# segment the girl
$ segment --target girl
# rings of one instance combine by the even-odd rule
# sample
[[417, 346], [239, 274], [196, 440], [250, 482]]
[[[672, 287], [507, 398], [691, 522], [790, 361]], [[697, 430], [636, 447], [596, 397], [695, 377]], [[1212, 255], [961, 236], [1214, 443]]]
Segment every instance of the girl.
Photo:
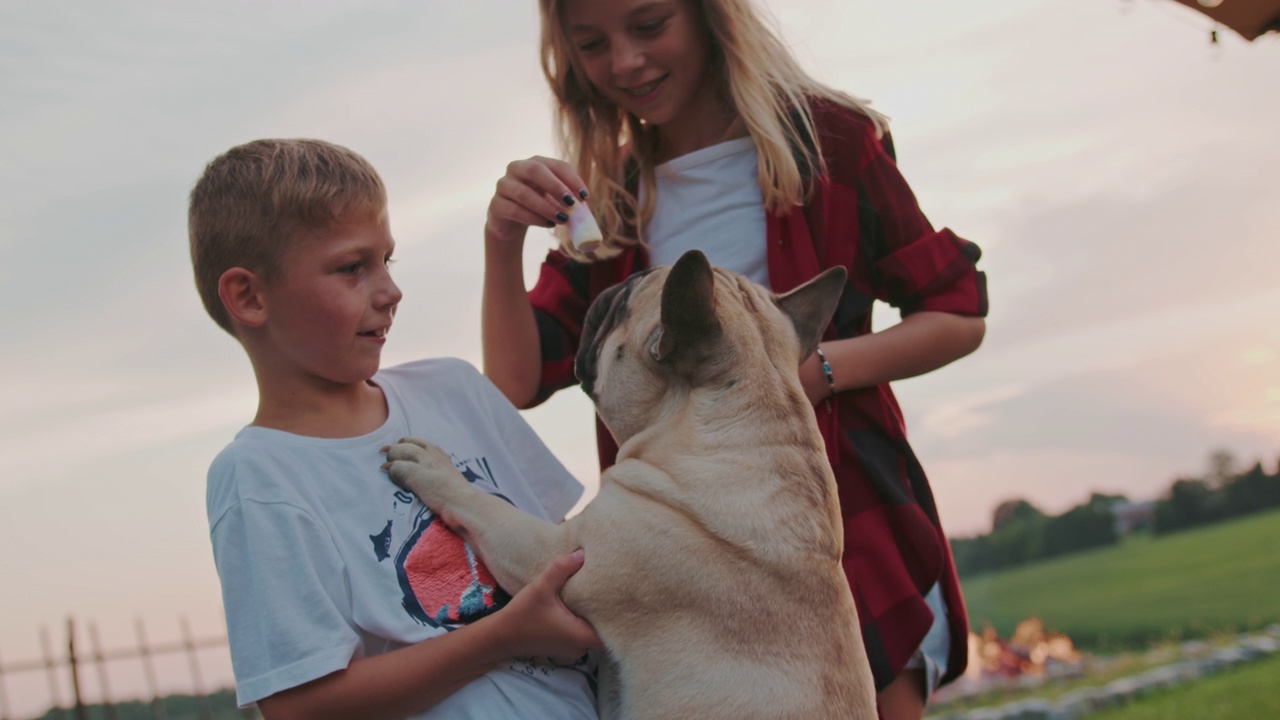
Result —
[[[849, 270], [849, 282], [824, 341], [798, 370], [817, 417], [838, 482], [845, 528], [844, 565], [858, 609], [884, 718], [921, 718], [930, 692], [962, 673], [966, 663], [967, 621], [957, 576], [927, 480], [905, 438], [904, 422], [888, 382], [929, 372], [972, 352], [982, 341], [987, 302], [977, 246], [928, 223], [895, 164], [884, 118], [859, 101], [810, 79], [747, 0], [540, 0], [543, 68], [556, 99], [563, 146], [572, 162], [537, 157], [510, 163], [488, 208], [483, 316], [484, 370], [516, 406], [531, 407], [574, 381], [572, 367], [586, 308], [602, 290], [651, 264], [669, 264], [690, 248], [702, 249], [713, 264], [735, 270], [781, 294], [837, 263]], [[533, 225], [559, 228], [560, 248], [548, 254], [537, 287], [526, 293], [521, 266], [524, 236]], [[572, 206], [589, 198], [606, 240], [589, 255], [576, 250], [563, 230]], [[882, 332], [871, 333], [871, 308], [877, 298], [900, 308], [902, 322]], [[602, 468], [612, 464], [617, 448], [601, 425], [598, 440]]]

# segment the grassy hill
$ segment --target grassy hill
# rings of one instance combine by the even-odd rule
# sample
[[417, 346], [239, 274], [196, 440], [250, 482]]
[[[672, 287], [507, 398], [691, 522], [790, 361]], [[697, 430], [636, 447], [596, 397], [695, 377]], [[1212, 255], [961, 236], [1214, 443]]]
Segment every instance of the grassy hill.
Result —
[[1042, 618], [1047, 628], [1068, 634], [1081, 648], [1098, 649], [1145, 646], [1154, 641], [1194, 637], [1259, 628], [1280, 621], [1280, 511], [1273, 511], [1229, 522], [1158, 538], [1134, 535], [1115, 547], [1079, 554], [962, 581], [971, 621], [976, 629], [990, 623], [1005, 638], [1019, 621], [1033, 615]]

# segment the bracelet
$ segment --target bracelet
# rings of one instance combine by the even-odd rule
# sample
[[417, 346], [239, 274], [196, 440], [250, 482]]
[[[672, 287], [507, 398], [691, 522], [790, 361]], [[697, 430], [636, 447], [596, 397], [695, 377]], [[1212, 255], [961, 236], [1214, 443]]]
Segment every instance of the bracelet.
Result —
[[828, 361], [820, 345], [816, 347], [815, 351], [820, 361], [822, 370], [826, 377], [829, 387], [831, 398], [837, 394], [831, 365]]

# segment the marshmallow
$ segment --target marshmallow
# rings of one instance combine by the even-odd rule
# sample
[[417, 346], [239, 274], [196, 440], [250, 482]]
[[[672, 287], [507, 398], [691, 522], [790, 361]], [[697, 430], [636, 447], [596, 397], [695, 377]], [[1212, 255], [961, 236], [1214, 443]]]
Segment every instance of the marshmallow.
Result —
[[585, 202], [579, 202], [572, 209], [569, 216], [568, 227], [569, 239], [573, 246], [582, 253], [590, 253], [599, 247], [603, 240], [603, 235], [594, 217], [588, 208]]

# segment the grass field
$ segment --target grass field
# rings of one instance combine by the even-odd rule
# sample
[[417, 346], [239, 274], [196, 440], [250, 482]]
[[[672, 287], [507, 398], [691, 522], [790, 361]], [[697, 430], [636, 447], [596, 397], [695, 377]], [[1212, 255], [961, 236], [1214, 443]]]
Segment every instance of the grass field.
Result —
[[1169, 690], [1137, 700], [1124, 707], [1089, 716], [1090, 720], [1185, 720], [1209, 718], [1216, 720], [1253, 720], [1257, 718], [1280, 718], [1280, 655], [1227, 671], [1220, 675], [1208, 678], [1186, 686]]
[[1047, 628], [1068, 634], [1078, 646], [1092, 651], [1144, 647], [1156, 642], [1256, 629], [1280, 621], [1280, 511], [1273, 511], [1237, 520], [1159, 538], [1135, 536], [1116, 546], [962, 581], [970, 618], [976, 630], [988, 623], [1006, 638], [1018, 622], [1033, 615], [1042, 618]]

